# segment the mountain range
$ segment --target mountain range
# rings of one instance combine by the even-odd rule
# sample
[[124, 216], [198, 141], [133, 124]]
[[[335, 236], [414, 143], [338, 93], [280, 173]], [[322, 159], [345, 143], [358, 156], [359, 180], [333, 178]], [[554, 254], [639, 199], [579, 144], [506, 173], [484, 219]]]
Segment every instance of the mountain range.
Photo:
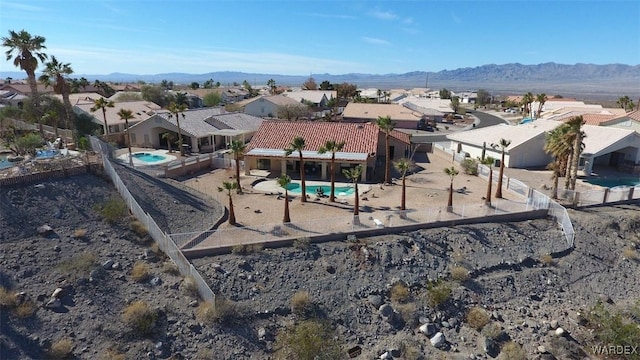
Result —
[[[456, 91], [484, 89], [497, 94], [520, 93], [530, 91], [534, 93], [560, 94], [564, 96], [616, 98], [622, 96], [629, 96], [633, 99], [640, 97], [640, 65], [611, 64], [601, 65], [579, 63], [572, 65], [549, 63], [527, 65], [516, 63], [499, 65], [493, 64], [433, 72], [417, 71], [400, 74], [375, 74], [351, 73], [338, 75], [328, 74], [311, 74], [317, 83], [327, 80], [332, 83], [352, 83], [361, 88], [377, 88], [382, 89], [424, 87], [435, 89], [445, 88]], [[106, 75], [74, 74], [74, 78], [84, 77], [91, 81], [97, 80], [112, 82], [135, 82], [158, 83], [165, 80], [179, 84], [202, 83], [210, 78], [224, 85], [236, 83], [242, 84], [245, 80], [253, 86], [266, 84], [272, 78], [278, 85], [299, 86], [308, 79], [310, 75], [284, 75], [222, 71], [202, 74], [176, 73], [168, 73], [149, 75], [114, 73]], [[0, 72], [0, 78], [11, 77], [15, 79], [25, 78], [24, 72]]]

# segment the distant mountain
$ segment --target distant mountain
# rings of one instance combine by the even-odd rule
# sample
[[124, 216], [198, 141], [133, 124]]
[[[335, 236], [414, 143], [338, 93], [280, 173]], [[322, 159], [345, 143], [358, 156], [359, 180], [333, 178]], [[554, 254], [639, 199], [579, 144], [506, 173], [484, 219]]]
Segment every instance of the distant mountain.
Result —
[[[402, 74], [372, 74], [352, 73], [339, 75], [325, 74], [311, 74], [317, 83], [327, 80], [332, 83], [348, 82], [363, 88], [371, 87], [383, 89], [400, 88], [427, 87], [434, 89], [446, 88], [455, 91], [484, 89], [496, 93], [519, 93], [531, 91], [535, 93], [560, 94], [566, 96], [591, 97], [613, 97], [627, 95], [633, 98], [640, 98], [640, 65], [609, 64], [605, 65], [584, 64], [566, 65], [552, 62], [534, 65], [525, 65], [517, 63], [500, 65], [493, 64], [433, 72], [415, 71]], [[130, 82], [143, 81], [150, 83], [158, 83], [165, 79], [180, 84], [201, 83], [211, 78], [225, 85], [236, 83], [241, 84], [246, 80], [252, 85], [265, 85], [269, 79], [274, 79], [278, 85], [298, 86], [308, 79], [308, 75], [281, 75], [224, 71], [201, 74], [173, 73], [146, 75], [115, 73], [104, 75], [75, 74], [74, 77], [84, 77], [92, 81]], [[15, 79], [25, 78], [24, 72], [0, 72], [0, 78], [11, 77]]]

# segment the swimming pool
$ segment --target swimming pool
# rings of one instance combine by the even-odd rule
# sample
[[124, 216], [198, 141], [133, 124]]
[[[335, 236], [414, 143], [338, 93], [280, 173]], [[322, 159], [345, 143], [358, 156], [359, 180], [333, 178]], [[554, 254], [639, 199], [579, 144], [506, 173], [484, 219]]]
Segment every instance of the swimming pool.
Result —
[[2, 169], [9, 168], [13, 166], [13, 163], [7, 160], [7, 156], [3, 155], [0, 155], [0, 169]]
[[59, 150], [56, 150], [47, 149], [43, 150], [36, 150], [36, 158], [39, 159], [44, 159], [51, 158], [56, 156], [60, 153]]
[[640, 185], [640, 177], [626, 177], [624, 178], [592, 178], [584, 179], [587, 183], [600, 186], [612, 188], [618, 186], [631, 186], [631, 187], [635, 186]]
[[[331, 187], [330, 185], [306, 185], [306, 193], [310, 195], [315, 195], [320, 188], [326, 196], [330, 195]], [[336, 186], [335, 189], [334, 195], [339, 196], [343, 196], [352, 195], [355, 191], [354, 187], [344, 186]], [[287, 190], [292, 193], [300, 194], [302, 190], [301, 189], [301, 183], [291, 183], [287, 185]]]
[[154, 154], [143, 152], [141, 153], [133, 153], [132, 156], [133, 158], [146, 163], [152, 163], [150, 164], [161, 162], [167, 160], [167, 157], [163, 155]]

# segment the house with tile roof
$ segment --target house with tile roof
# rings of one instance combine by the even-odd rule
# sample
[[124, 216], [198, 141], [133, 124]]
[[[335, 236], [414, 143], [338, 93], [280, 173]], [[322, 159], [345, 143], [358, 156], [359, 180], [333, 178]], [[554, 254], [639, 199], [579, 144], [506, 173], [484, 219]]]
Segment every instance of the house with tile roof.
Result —
[[281, 95], [271, 95], [267, 96], [260, 96], [244, 100], [236, 103], [245, 114], [265, 118], [274, 118], [279, 116], [283, 109], [287, 107], [299, 107], [301, 111], [307, 112], [307, 106], [294, 99]]
[[[29, 84], [25, 83], [17, 83], [13, 82], [11, 83], [5, 84], [0, 87], [0, 90], [5, 90], [14, 93], [26, 96], [31, 96], [31, 89]], [[55, 92], [51, 86], [46, 86], [39, 83], [37, 87], [38, 94], [52, 94]]]
[[[120, 118], [118, 112], [123, 109], [131, 110], [134, 118], [127, 120], [130, 127], [137, 123], [147, 119], [162, 109], [159, 105], [149, 101], [132, 101], [128, 102], [115, 102], [113, 108], [107, 108], [105, 113], [110, 134], [118, 135], [122, 138], [125, 131], [125, 121]], [[76, 114], [85, 114], [91, 117], [93, 122], [101, 126], [104, 134], [106, 131], [103, 113], [100, 109], [94, 112], [90, 110], [94, 105], [94, 101], [85, 99], [73, 105], [73, 109]]]
[[623, 115], [613, 117], [613, 118], [601, 121], [598, 125], [602, 126], [615, 127], [617, 128], [633, 130], [640, 133], [640, 110], [636, 110], [630, 112]]
[[288, 97], [297, 101], [301, 103], [308, 103], [315, 107], [326, 107], [330, 99], [337, 97], [337, 91], [313, 90], [301, 90], [299, 91], [283, 92], [282, 95]]
[[399, 104], [360, 103], [349, 102], [343, 112], [343, 118], [345, 122], [354, 122], [358, 123], [369, 122], [374, 122], [380, 117], [389, 116], [395, 124], [395, 128], [410, 129], [418, 129], [422, 118], [422, 114]]
[[[185, 111], [179, 120], [183, 143], [194, 152], [205, 153], [227, 148], [228, 144], [237, 139], [247, 143], [258, 129], [263, 119], [242, 113], [226, 113], [223, 107], [191, 109]], [[168, 148], [168, 139], [165, 133], [174, 134], [170, 138], [177, 141], [178, 137], [178, 124], [175, 117], [168, 111], [162, 110], [149, 118], [130, 127], [131, 141], [133, 146], [153, 148]], [[173, 149], [178, 147], [172, 144]]]
[[[315, 121], [311, 122], [305, 121], [293, 122], [277, 120], [266, 120], [262, 124], [248, 145], [244, 157], [246, 175], [250, 174], [252, 170], [264, 170], [274, 174], [289, 174], [295, 178], [299, 172], [300, 166], [297, 152], [286, 157], [285, 150], [294, 139], [299, 136], [305, 139], [305, 149], [303, 155], [305, 166], [305, 171], [312, 177], [327, 180], [329, 176], [331, 153], [319, 154], [318, 150], [324, 145], [327, 140], [344, 141], [345, 145], [341, 152], [336, 153], [336, 173], [339, 177], [342, 173], [341, 169], [349, 168], [359, 164], [363, 166], [362, 181], [370, 181], [376, 173], [376, 167], [383, 163], [386, 149], [385, 142], [385, 135], [376, 124], [368, 123], [344, 123]], [[391, 158], [396, 159], [409, 155], [410, 144], [408, 135], [394, 130], [390, 135]]]

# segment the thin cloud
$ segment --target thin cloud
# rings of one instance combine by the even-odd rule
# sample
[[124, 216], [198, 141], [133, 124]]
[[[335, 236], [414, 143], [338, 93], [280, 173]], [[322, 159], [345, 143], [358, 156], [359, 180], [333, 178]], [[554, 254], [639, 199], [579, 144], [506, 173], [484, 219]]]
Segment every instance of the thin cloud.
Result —
[[374, 10], [369, 12], [369, 15], [376, 18], [383, 20], [394, 20], [398, 18], [398, 17], [395, 13], [387, 11]]
[[370, 44], [379, 45], [390, 45], [392, 44], [388, 41], [383, 39], [367, 37], [362, 37], [363, 41], [364, 41]]

